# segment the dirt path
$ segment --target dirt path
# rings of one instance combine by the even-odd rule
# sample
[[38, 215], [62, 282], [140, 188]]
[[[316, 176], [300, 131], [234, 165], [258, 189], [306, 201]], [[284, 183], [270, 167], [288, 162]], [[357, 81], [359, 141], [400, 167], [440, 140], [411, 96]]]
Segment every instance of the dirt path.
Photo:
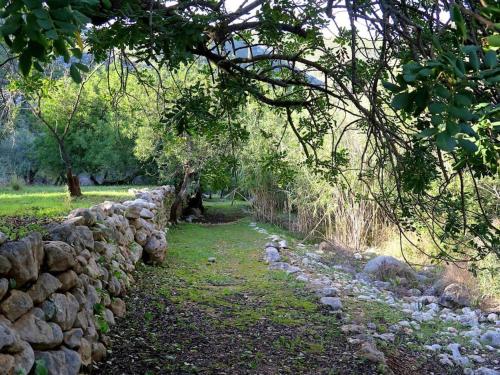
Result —
[[[93, 369], [96, 374], [370, 374], [378, 373], [376, 366], [355, 356], [357, 348], [349, 343], [340, 330], [338, 317], [316, 303], [315, 298], [290, 276], [280, 272], [271, 272], [260, 260], [265, 237], [250, 229], [246, 219], [239, 222], [219, 225], [183, 224], [169, 232], [169, 254], [164, 267], [144, 267], [137, 272], [137, 281], [127, 300], [128, 315], [119, 321], [109, 336], [112, 351], [104, 363]], [[406, 361], [396, 358], [398, 367], [405, 368]], [[208, 257], [216, 257], [214, 264], [208, 261]], [[413, 372], [397, 371], [402, 374]]]

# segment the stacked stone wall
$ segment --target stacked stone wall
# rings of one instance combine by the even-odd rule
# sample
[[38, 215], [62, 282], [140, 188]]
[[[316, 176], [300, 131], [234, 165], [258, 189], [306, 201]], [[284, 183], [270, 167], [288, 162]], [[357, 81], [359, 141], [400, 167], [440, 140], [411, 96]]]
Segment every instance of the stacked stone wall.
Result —
[[147, 263], [159, 264], [164, 261], [167, 248], [166, 227], [175, 190], [168, 186], [148, 190], [142, 190], [135, 193], [136, 199], [120, 203], [106, 202], [87, 209], [80, 208], [72, 211], [64, 222], [50, 226], [48, 235], [43, 239], [40, 233], [33, 233], [18, 241], [6, 241], [0, 232], [0, 374], [28, 374], [34, 372], [37, 366], [47, 369], [49, 374], [78, 374], [93, 362], [103, 360], [106, 354], [106, 334], [115, 323], [115, 317], [124, 317], [126, 308], [123, 298], [134, 279], [132, 273], [140, 259]]

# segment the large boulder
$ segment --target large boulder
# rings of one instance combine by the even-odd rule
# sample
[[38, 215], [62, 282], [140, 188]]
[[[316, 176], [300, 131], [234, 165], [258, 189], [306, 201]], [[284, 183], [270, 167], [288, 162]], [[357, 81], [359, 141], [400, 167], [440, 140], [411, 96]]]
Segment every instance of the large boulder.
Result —
[[34, 308], [33, 310], [23, 316], [15, 322], [14, 327], [20, 336], [22, 340], [24, 340], [31, 344], [34, 348], [43, 350], [53, 348], [59, 346], [63, 340], [63, 333], [60, 326], [54, 323], [44, 321], [43, 318], [44, 314], [42, 310], [38, 308]]
[[76, 264], [76, 254], [74, 248], [66, 243], [61, 241], [44, 241], [45, 259], [45, 263], [49, 271], [53, 271], [57, 272], [61, 271], [65, 271], [75, 266]]
[[33, 233], [18, 241], [13, 241], [7, 242], [0, 246], [0, 256], [7, 258], [11, 265], [10, 269], [5, 275], [6, 277], [15, 279], [17, 287], [20, 287], [30, 281], [36, 281], [40, 267], [43, 261], [44, 251], [42, 245], [42, 239], [40, 233]]
[[465, 285], [457, 283], [452, 283], [445, 288], [441, 295], [439, 299], [439, 304], [445, 307], [451, 308], [455, 308], [467, 306], [470, 306], [471, 300], [471, 295], [469, 289]]
[[43, 361], [49, 375], [78, 375], [81, 365], [81, 359], [79, 354], [75, 351], [67, 348], [63, 346], [61, 350], [53, 351], [35, 351], [35, 357], [37, 361]]
[[29, 296], [30, 296], [35, 304], [39, 304], [43, 302], [46, 298], [57, 290], [62, 286], [61, 282], [55, 277], [49, 273], [44, 273], [39, 276], [37, 281], [28, 291]]
[[30, 310], [33, 306], [33, 301], [29, 294], [18, 290], [12, 290], [9, 297], [4, 300], [0, 305], [0, 309], [5, 316], [6, 317], [13, 322], [21, 316]]

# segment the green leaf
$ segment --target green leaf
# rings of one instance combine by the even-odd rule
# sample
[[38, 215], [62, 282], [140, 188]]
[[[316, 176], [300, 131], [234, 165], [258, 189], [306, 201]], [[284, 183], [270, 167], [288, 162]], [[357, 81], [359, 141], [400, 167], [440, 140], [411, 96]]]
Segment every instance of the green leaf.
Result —
[[41, 8], [42, 6], [42, 1], [40, 0], [22, 0], [23, 2], [28, 8], [33, 9]]
[[444, 103], [436, 102], [432, 102], [428, 107], [430, 113], [434, 114], [438, 114], [444, 112], [446, 109], [447, 108], [445, 104]]
[[445, 99], [449, 98], [450, 97], [450, 93], [448, 89], [442, 85], [439, 85], [435, 86], [435, 94]]
[[404, 74], [403, 77], [406, 82], [411, 83], [415, 81], [417, 77], [417, 75], [415, 74], [411, 74], [412, 73], [408, 74]]
[[488, 68], [492, 69], [496, 67], [497, 65], [497, 59], [496, 52], [491, 50], [487, 52], [486, 52], [484, 57], [484, 61]]
[[45, 363], [45, 361], [44, 359], [40, 359], [35, 361], [35, 375], [48, 375], [49, 373]]
[[80, 73], [75, 64], [72, 64], [70, 68], [70, 74], [74, 82], [78, 83], [78, 84], [82, 82], [82, 78]]
[[463, 120], [468, 121], [472, 120], [475, 116], [467, 109], [462, 107], [458, 107], [452, 106], [448, 108], [448, 113], [449, 113], [453, 116], [459, 118]]
[[464, 107], [468, 106], [472, 104], [472, 100], [471, 99], [468, 95], [459, 94], [455, 96], [454, 100], [456, 105], [460, 106], [464, 106]]
[[436, 135], [436, 144], [438, 148], [444, 151], [450, 152], [453, 151], [457, 144], [457, 140], [445, 132], [443, 132]]
[[455, 24], [456, 25], [458, 34], [463, 40], [467, 38], [467, 32], [466, 28], [465, 21], [459, 7], [457, 5], [453, 5], [451, 13], [451, 17]]
[[492, 47], [500, 47], [500, 34], [496, 34], [489, 36], [486, 38], [488, 42], [488, 44]]
[[478, 71], [480, 66], [480, 63], [479, 58], [476, 51], [472, 51], [468, 54], [469, 58], [469, 62], [472, 67], [475, 71]]
[[419, 138], [427, 138], [432, 136], [437, 133], [437, 129], [435, 128], [426, 128], [416, 135], [418, 139]]
[[475, 153], [478, 149], [477, 145], [471, 141], [467, 139], [463, 139], [463, 138], [458, 140], [458, 144], [468, 153]]
[[394, 109], [399, 110], [408, 108], [411, 103], [410, 100], [410, 95], [407, 93], [398, 93], [392, 100], [391, 104]]
[[21, 54], [19, 60], [19, 68], [21, 72], [24, 76], [28, 76], [30, 72], [32, 64], [32, 56], [30, 51], [28, 50], [24, 50]]
[[75, 66], [80, 70], [84, 72], [89, 72], [89, 67], [81, 63], [74, 63]]
[[395, 93], [399, 92], [403, 90], [404, 89], [397, 85], [387, 81], [383, 81], [382, 83], [385, 88], [390, 91]]

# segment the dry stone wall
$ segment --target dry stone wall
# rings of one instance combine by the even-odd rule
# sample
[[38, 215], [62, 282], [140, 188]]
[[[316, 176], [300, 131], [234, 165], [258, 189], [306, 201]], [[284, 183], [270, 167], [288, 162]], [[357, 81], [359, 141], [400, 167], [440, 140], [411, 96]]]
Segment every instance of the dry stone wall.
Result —
[[173, 187], [164, 186], [155, 189], [136, 192], [136, 199], [122, 203], [106, 202], [87, 209], [80, 208], [71, 212], [66, 220], [49, 228], [48, 240], [42, 240], [40, 233], [34, 233], [18, 241], [6, 241], [0, 233], [0, 374], [30, 374], [38, 366], [46, 368], [50, 374], [77, 374], [94, 361], [101, 361], [106, 355], [106, 333], [115, 324], [115, 317], [123, 317], [127, 308], [122, 298], [133, 281], [132, 273], [137, 262], [160, 263], [165, 259], [167, 244], [165, 231], [174, 194]]

